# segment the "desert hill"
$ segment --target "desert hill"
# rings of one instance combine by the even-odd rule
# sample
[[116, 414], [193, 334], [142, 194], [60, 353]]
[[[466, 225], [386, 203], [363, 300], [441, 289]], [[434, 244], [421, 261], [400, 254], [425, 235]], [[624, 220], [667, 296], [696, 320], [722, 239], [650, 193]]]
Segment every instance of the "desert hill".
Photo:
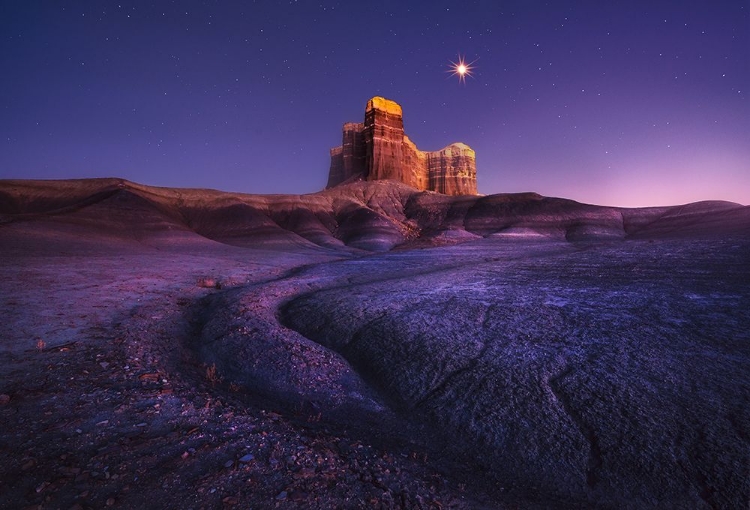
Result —
[[356, 182], [308, 195], [251, 195], [199, 189], [156, 188], [117, 179], [91, 179], [58, 181], [0, 181], [0, 220], [7, 226], [30, 220], [43, 220], [62, 226], [82, 225], [106, 230], [109, 235], [151, 240], [165, 232], [186, 239], [195, 236], [237, 246], [292, 244], [298, 246], [375, 251], [386, 251], [396, 247], [444, 245], [483, 237], [526, 238], [575, 241], [656, 237], [714, 236], [750, 233], [750, 207], [728, 202], [703, 202], [679, 206], [630, 209], [587, 205], [564, 199], [543, 197], [534, 193], [504, 194], [485, 196], [449, 196], [414, 189], [395, 181]]

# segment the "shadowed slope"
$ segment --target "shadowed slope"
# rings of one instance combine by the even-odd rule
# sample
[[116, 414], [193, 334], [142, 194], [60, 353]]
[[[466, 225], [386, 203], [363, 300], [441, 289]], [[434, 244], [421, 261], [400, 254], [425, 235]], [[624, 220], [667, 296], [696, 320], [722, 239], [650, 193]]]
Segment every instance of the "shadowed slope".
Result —
[[[744, 207], [735, 203], [719, 201], [705, 201], [669, 208], [657, 218], [640, 229], [636, 229], [633, 233], [634, 237], [654, 238], [704, 236], [746, 235], [750, 234], [750, 207]], [[640, 210], [628, 210], [622, 214], [633, 215]]]
[[726, 202], [704, 202], [682, 206], [634, 209], [594, 206], [563, 199], [543, 197], [534, 193], [502, 194], [481, 197], [465, 196], [451, 197], [430, 192], [420, 192], [395, 181], [356, 182], [309, 195], [251, 195], [196, 189], [177, 189], [149, 187], [118, 179], [91, 179], [64, 181], [0, 181], [0, 222], [19, 222], [43, 218], [62, 223], [98, 225], [114, 235], [140, 235], [135, 232], [174, 231], [191, 232], [212, 240], [238, 246], [283, 245], [378, 251], [387, 251], [399, 245], [406, 247], [451, 244], [489, 236], [580, 241], [662, 236], [681, 237], [744, 234], [750, 232], [750, 208]]

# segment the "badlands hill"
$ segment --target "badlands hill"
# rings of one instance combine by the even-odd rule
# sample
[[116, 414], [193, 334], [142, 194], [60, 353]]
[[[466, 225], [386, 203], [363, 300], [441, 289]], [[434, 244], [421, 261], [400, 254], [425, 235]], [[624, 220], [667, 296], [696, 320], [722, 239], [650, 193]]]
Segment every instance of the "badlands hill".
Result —
[[745, 508], [750, 492], [750, 208], [722, 201], [637, 209], [594, 206], [530, 193], [451, 196], [413, 189], [395, 181], [350, 182], [311, 195], [257, 195], [150, 187], [118, 179], [59, 181], [0, 181], [0, 421], [0, 508], [517, 508]]
[[199, 189], [177, 189], [149, 187], [119, 179], [93, 179], [62, 181], [0, 181], [0, 221], [14, 231], [30, 220], [45, 220], [60, 226], [56, 235], [62, 235], [74, 225], [87, 225], [115, 237], [132, 237], [145, 240], [165, 235], [187, 239], [197, 236], [233, 246], [284, 245], [383, 252], [397, 247], [432, 246], [493, 237], [578, 241], [659, 237], [711, 237], [750, 233], [750, 207], [727, 202], [702, 202], [680, 206], [631, 209], [596, 206], [529, 193], [482, 196], [448, 196], [432, 192], [419, 191], [394, 181], [355, 182], [307, 195], [250, 195]]

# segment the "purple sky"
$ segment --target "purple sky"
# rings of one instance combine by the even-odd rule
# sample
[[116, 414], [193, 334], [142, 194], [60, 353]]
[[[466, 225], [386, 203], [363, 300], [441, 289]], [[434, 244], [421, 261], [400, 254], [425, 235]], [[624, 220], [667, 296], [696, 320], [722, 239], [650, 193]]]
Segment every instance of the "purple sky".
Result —
[[[253, 193], [307, 193], [322, 190], [327, 179], [330, 147], [340, 144], [342, 123], [362, 120], [367, 99], [379, 94], [403, 105], [406, 132], [421, 150], [435, 150], [462, 140], [476, 150], [479, 191], [484, 194], [529, 191], [599, 204], [631, 206], [675, 204], [717, 198], [750, 204], [750, 6], [749, 0], [663, 1], [394, 1], [368, 2], [246, 1], [160, 2], [52, 1], [0, 3], [0, 178], [64, 178], [116, 176], [151, 185], [212, 188]], [[461, 84], [446, 71], [459, 54], [476, 63], [474, 77]]]

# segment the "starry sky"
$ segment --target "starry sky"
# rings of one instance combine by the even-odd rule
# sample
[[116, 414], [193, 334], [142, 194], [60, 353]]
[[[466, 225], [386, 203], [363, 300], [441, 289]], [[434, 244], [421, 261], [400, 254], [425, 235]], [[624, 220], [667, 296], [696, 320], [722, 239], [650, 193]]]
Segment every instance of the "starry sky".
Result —
[[[453, 142], [463, 141], [477, 151], [478, 189], [483, 194], [531, 191], [595, 204], [628, 206], [671, 205], [713, 198], [750, 204], [750, 0], [445, 1], [159, 1], [57, 0], [0, 3], [0, 178], [69, 178], [118, 176], [148, 185], [209, 188], [250, 193], [313, 193], [326, 186], [330, 148], [340, 144], [342, 123], [363, 120], [366, 101], [377, 94], [399, 102], [403, 106], [406, 132], [421, 150], [437, 150]], [[460, 56], [474, 62], [474, 73], [463, 85], [448, 69]]]

